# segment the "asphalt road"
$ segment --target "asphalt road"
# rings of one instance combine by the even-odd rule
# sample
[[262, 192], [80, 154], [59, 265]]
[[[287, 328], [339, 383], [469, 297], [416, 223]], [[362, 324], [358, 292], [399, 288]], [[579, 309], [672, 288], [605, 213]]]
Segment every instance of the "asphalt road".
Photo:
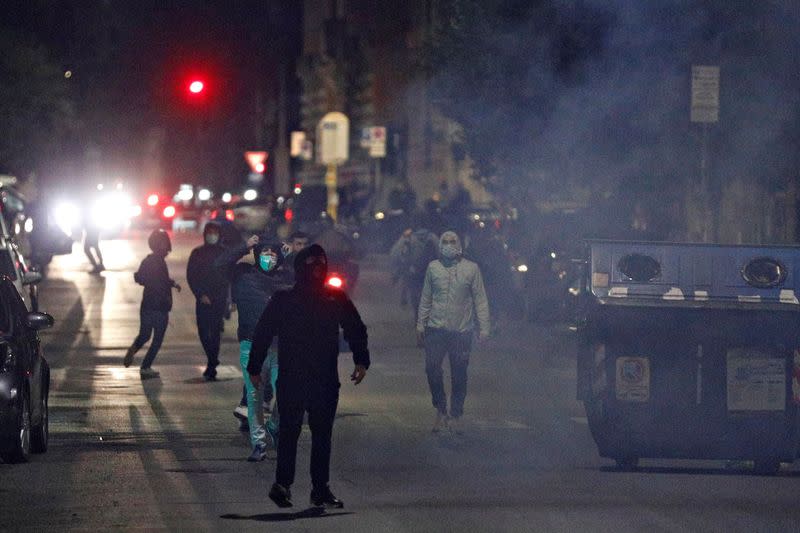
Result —
[[[246, 463], [249, 447], [232, 414], [241, 390], [234, 320], [226, 324], [218, 383], [203, 382], [204, 357], [196, 336], [193, 299], [185, 284], [185, 261], [198, 236], [177, 236], [167, 265], [186, 290], [177, 296], [165, 342], [154, 367], [161, 372], [161, 380], [140, 381], [137, 367], [123, 368], [120, 360], [137, 331], [141, 288], [133, 283], [132, 273], [146, 253], [144, 239], [104, 241], [108, 270], [101, 276], [90, 275], [82, 253], [57, 258], [41, 290], [42, 308], [56, 317], [56, 327], [42, 335], [45, 351], [52, 367], [51, 450], [23, 465], [0, 465], [0, 529], [67, 530], [194, 530], [377, 531], [796, 531], [800, 512], [797, 468], [785, 467], [777, 477], [755, 476], [746, 469], [726, 469], [722, 462], [646, 461], [638, 472], [621, 472], [597, 456], [581, 407], [575, 400], [574, 340], [564, 328], [514, 323], [503, 325], [499, 335], [472, 353], [464, 436], [430, 433], [434, 412], [429, 401], [422, 354], [415, 346], [411, 311], [400, 307], [379, 256], [365, 260], [355, 300], [369, 328], [373, 363], [365, 381], [356, 388], [344, 379], [334, 435], [331, 488], [346, 503], [344, 510], [322, 514], [307, 510], [309, 433], [301, 435], [294, 512], [279, 511], [265, 496], [273, 480], [274, 452], [261, 464]], [[345, 354], [339, 359], [342, 378], [352, 371], [352, 360]]]

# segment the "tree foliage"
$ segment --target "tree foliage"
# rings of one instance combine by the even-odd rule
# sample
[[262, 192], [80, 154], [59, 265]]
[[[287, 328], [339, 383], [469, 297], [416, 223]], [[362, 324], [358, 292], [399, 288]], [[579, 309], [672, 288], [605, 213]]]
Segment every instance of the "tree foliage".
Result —
[[531, 157], [532, 147], [546, 128], [562, 91], [580, 85], [585, 75], [585, 65], [602, 52], [610, 18], [602, 11], [586, 7], [578, 11], [556, 1], [484, 0], [444, 0], [438, 5], [433, 30], [425, 48], [424, 66], [435, 105], [447, 116], [463, 126], [463, 144], [483, 178], [493, 177], [495, 185], [512, 186], [538, 179]]
[[62, 69], [51, 60], [46, 49], [16, 32], [5, 30], [0, 33], [0, 126], [3, 132], [0, 136], [0, 165], [4, 171], [24, 175], [35, 172], [43, 158], [41, 154], [51, 154], [58, 150], [61, 142], [73, 128], [74, 108], [68, 89], [68, 82]]

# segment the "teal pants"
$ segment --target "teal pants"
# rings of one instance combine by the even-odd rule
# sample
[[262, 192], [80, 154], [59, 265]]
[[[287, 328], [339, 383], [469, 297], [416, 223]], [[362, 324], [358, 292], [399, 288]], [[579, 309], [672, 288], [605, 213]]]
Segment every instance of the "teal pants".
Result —
[[[249, 361], [249, 356], [252, 345], [250, 340], [241, 340], [240, 345], [240, 364], [243, 374], [245, 386], [248, 411], [248, 422], [250, 430], [250, 438], [253, 449], [257, 446], [266, 447], [266, 439], [265, 424], [262, 404], [264, 396], [264, 387], [269, 386], [275, 391], [278, 373], [277, 353], [271, 350], [262, 368], [261, 376], [263, 386], [259, 389], [255, 388], [250, 378], [247, 368]], [[277, 429], [279, 424], [277, 400], [269, 421], [270, 429]]]

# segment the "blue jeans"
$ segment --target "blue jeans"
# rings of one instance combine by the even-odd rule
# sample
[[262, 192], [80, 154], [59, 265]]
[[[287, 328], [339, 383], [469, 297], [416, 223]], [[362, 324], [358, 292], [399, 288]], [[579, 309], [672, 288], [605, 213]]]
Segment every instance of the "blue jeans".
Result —
[[[247, 370], [252, 342], [248, 340], [241, 340], [240, 345], [240, 365], [243, 373], [248, 411], [248, 420], [251, 444], [254, 448], [257, 446], [266, 447], [266, 435], [262, 404], [264, 395], [264, 390], [267, 386], [275, 387], [278, 372], [277, 355], [274, 351], [270, 350], [261, 371], [262, 387], [258, 389], [254, 387]], [[269, 421], [271, 429], [279, 427], [277, 401]]]
[[133, 346], [138, 350], [153, 336], [151, 344], [141, 365], [142, 369], [150, 368], [160, 348], [164, 338], [168, 323], [168, 312], [144, 309], [140, 309], [140, 330], [138, 335], [133, 342]]

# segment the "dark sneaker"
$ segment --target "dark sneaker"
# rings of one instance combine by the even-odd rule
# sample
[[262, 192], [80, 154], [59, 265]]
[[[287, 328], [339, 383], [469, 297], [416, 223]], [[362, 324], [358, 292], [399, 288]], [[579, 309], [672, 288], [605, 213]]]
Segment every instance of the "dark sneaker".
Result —
[[278, 439], [279, 431], [277, 426], [270, 421], [268, 421], [265, 425], [266, 432], [272, 442], [273, 446], [277, 451], [278, 445]]
[[216, 375], [216, 373], [212, 374], [204, 374], [204, 380], [207, 382], [213, 382], [217, 380]]
[[267, 456], [266, 448], [262, 446], [257, 445], [253, 450], [249, 457], [247, 459], [248, 462], [259, 462], [264, 460]]
[[284, 487], [275, 482], [268, 493], [269, 497], [279, 508], [288, 508], [293, 506], [291, 499], [291, 493], [290, 489]]
[[127, 351], [125, 357], [124, 355], [123, 364], [125, 368], [130, 367], [133, 361], [135, 353], [138, 351], [134, 346], [131, 346]]
[[143, 380], [148, 379], [159, 378], [160, 374], [159, 372], [154, 370], [151, 368], [140, 368], [140, 378]]
[[334, 496], [327, 485], [323, 489], [317, 490], [316, 489], [312, 490], [310, 497], [310, 504], [314, 507], [320, 507], [342, 509], [344, 506], [343, 502]]

